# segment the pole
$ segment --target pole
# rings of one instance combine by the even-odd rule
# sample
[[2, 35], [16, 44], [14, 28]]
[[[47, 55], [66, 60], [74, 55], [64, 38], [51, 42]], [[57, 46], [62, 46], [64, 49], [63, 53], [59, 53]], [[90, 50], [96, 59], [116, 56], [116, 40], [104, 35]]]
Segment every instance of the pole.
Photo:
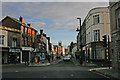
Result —
[[108, 37], [108, 58], [109, 70], [110, 68], [110, 46], [109, 41], [110, 43], [109, 38], [109, 34]]
[[81, 65], [83, 62], [83, 55], [82, 51], [83, 53], [82, 48], [82, 31], [81, 22], [81, 18], [76, 18], [79, 19], [80, 27], [79, 34], [80, 32], [80, 48], [81, 50], [80, 55], [81, 53], [80, 57], [80, 61]]

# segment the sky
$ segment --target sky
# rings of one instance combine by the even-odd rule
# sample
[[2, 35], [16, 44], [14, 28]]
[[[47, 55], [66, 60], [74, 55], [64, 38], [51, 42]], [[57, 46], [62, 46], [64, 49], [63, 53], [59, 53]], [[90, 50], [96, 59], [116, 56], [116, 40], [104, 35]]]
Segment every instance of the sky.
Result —
[[33, 28], [35, 28], [38, 32], [39, 33], [41, 28], [42, 29], [43, 29], [45, 34], [50, 37], [51, 41], [51, 43], [55, 45], [58, 44], [59, 41], [62, 41], [62, 43], [65, 48], [69, 45], [71, 41], [75, 42], [77, 41], [76, 37], [78, 32], [76, 32], [76, 30], [79, 24], [79, 20], [78, 22], [77, 17], [79, 17], [82, 19], [82, 23], [87, 14], [92, 8], [99, 7], [106, 7], [110, 4], [107, 2], [30, 2], [27, 0], [29, 2], [18, 2], [17, 0], [14, 2], [6, 0], [3, 2], [2, 3], [2, 19], [6, 17], [4, 16], [8, 16], [8, 15], [17, 19], [20, 17], [18, 16], [22, 16], [24, 20], [24, 23], [31, 23]]

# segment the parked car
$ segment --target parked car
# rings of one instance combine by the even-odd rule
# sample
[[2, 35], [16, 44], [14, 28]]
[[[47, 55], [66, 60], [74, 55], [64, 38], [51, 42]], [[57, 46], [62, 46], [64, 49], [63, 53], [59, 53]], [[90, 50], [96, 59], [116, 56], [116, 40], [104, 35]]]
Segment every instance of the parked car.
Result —
[[63, 56], [63, 61], [70, 61], [70, 57], [69, 56], [65, 56], [64, 58]]
[[72, 56], [70, 55], [68, 55], [70, 58], [71, 60]]

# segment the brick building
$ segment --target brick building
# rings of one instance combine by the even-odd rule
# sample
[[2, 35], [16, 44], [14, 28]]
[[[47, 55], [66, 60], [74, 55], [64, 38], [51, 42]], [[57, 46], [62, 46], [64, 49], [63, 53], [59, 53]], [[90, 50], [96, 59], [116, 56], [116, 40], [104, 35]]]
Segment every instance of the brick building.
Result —
[[36, 56], [38, 57], [38, 61], [42, 60], [46, 60], [47, 58], [47, 56], [50, 52], [50, 48], [49, 50], [50, 46], [49, 47], [50, 43], [50, 37], [47, 37], [45, 33], [44, 34], [42, 28], [40, 31], [40, 34], [37, 35], [37, 41], [39, 45], [39, 47], [38, 45], [39, 51]]
[[[37, 36], [37, 32], [33, 27], [32, 29], [31, 24], [27, 24], [27, 26], [23, 21], [23, 17], [19, 16], [21, 17], [18, 19], [12, 18], [14, 17], [7, 16], [0, 22], [2, 22], [2, 26], [4, 26], [9, 29], [10, 28], [15, 29], [13, 30], [19, 31], [19, 35], [18, 35], [14, 33], [9, 32], [9, 34], [8, 38], [12, 39], [12, 40], [8, 40], [8, 45], [9, 45], [11, 49], [8, 50], [12, 51], [13, 49], [11, 48], [15, 47], [12, 45], [16, 45], [16, 49], [15, 50], [17, 49], [19, 51], [21, 50], [19, 58], [20, 58], [20, 62], [19, 60], [20, 63], [27, 61], [31, 62], [30, 61], [30, 57], [33, 51], [35, 51], [36, 47], [35, 49], [35, 45], [33, 49], [32, 46], [36, 41]], [[13, 44], [10, 43], [12, 42], [9, 42], [13, 40], [15, 43]], [[10, 37], [14, 37], [13, 39]], [[17, 48], [18, 46], [19, 50]], [[15, 53], [17, 54], [16, 51]]]

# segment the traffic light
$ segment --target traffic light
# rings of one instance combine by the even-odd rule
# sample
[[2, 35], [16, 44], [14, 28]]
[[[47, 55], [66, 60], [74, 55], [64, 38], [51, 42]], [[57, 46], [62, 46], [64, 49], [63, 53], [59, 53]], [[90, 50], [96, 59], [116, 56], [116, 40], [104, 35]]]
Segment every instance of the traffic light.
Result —
[[107, 36], [105, 34], [103, 37], [103, 47], [107, 47]]

